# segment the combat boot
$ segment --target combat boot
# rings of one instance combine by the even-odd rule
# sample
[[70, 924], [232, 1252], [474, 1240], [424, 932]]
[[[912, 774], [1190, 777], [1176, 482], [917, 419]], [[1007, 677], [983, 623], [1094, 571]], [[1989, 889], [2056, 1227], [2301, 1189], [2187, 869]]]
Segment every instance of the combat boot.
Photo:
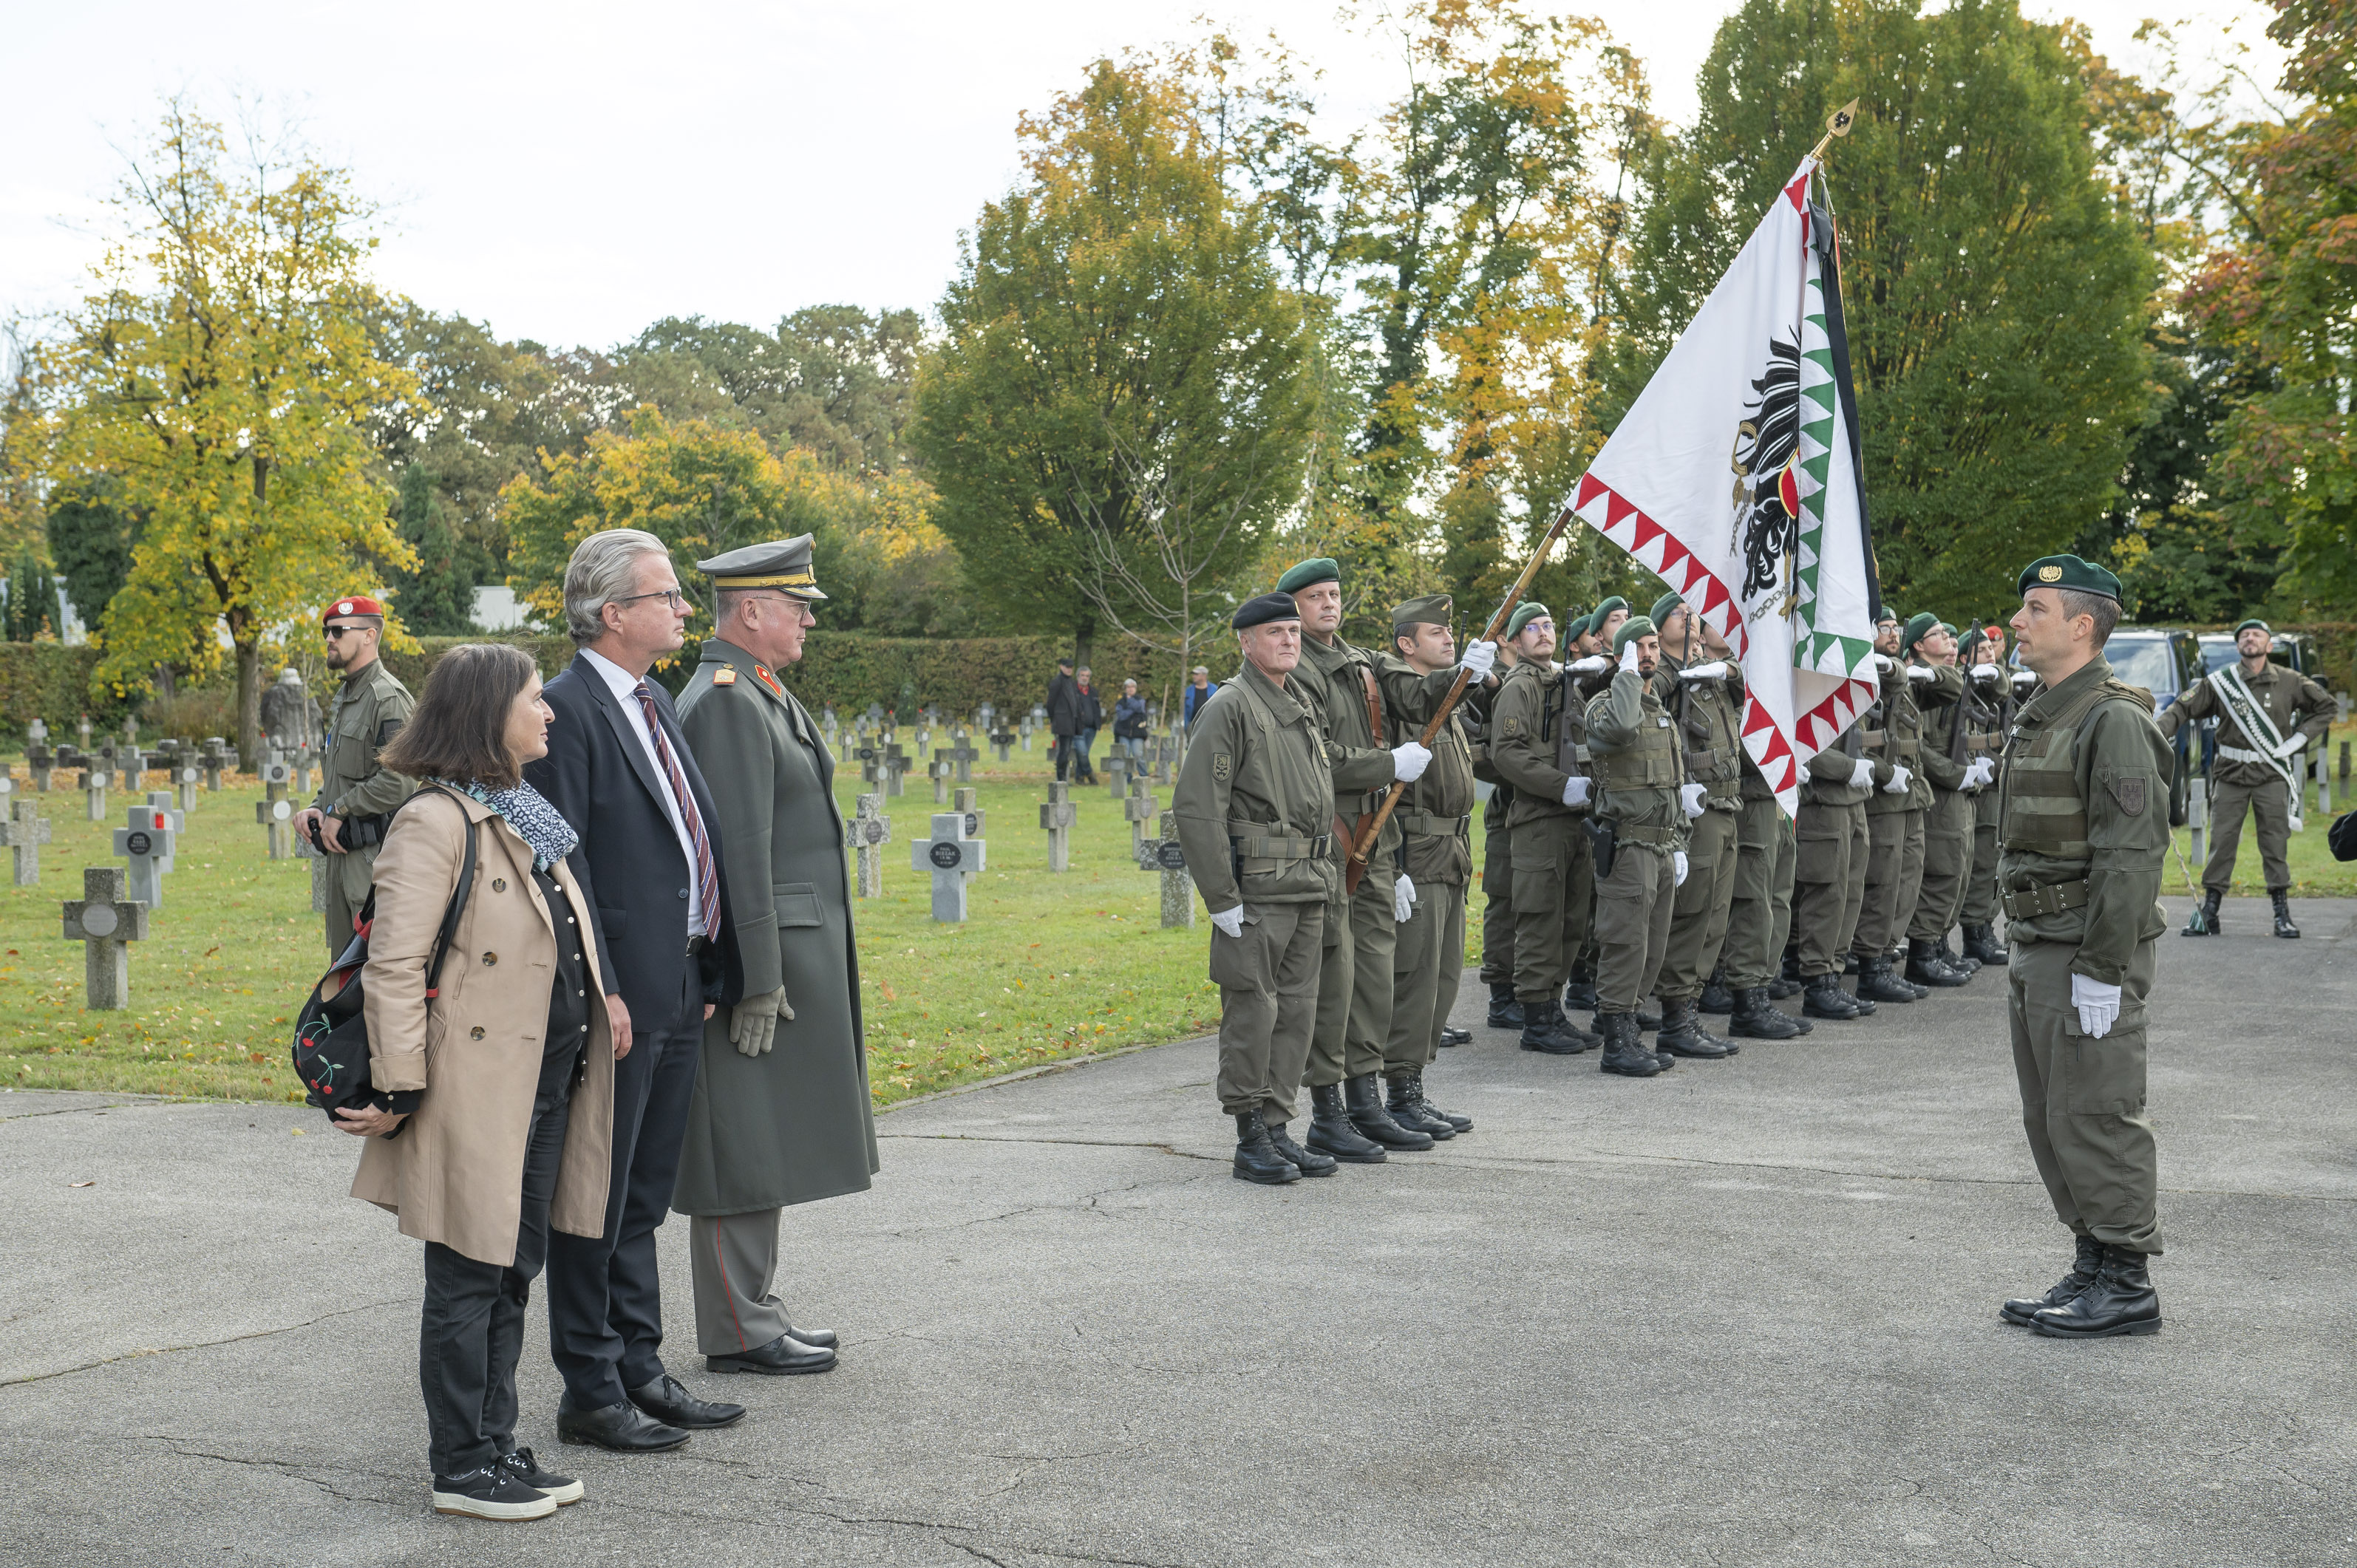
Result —
[[1810, 1026], [1803, 1020], [1793, 1019], [1770, 1004], [1765, 987], [1749, 987], [1738, 992], [1729, 1024], [1730, 1034], [1738, 1036], [1773, 1040], [1792, 1039], [1806, 1032]]
[[1700, 1028], [1695, 1004], [1689, 998], [1664, 999], [1663, 1022], [1655, 1040], [1655, 1054], [1705, 1059], [1720, 1059], [1734, 1053], [1738, 1048]]
[[1986, 966], [2002, 967], [2009, 963], [2007, 945], [1996, 938], [1992, 926], [1986, 923], [1964, 926], [1964, 943], [1965, 951]]
[[1705, 1014], [1720, 1015], [1732, 1014], [1736, 997], [1727, 983], [1727, 967], [1723, 960], [1715, 969], [1706, 984], [1696, 1004], [1697, 1011]]
[[1838, 974], [1829, 973], [1810, 978], [1804, 989], [1803, 1013], [1805, 1016], [1844, 1021], [1856, 1019], [1863, 1015], [1857, 1002], [1841, 986]]
[[1375, 1075], [1371, 1073], [1347, 1079], [1343, 1085], [1348, 1119], [1356, 1131], [1386, 1148], [1415, 1151], [1430, 1150], [1435, 1141], [1430, 1134], [1398, 1124], [1384, 1110]]
[[1970, 978], [1968, 972], [1948, 965], [1941, 956], [1935, 944], [1926, 939], [1909, 939], [1906, 979], [1910, 982], [1935, 987], [1952, 987], [1964, 985]]
[[2220, 919], [2220, 906], [2222, 895], [2220, 891], [2212, 889], [2206, 892], [2203, 901], [2192, 914], [2180, 934], [2189, 937], [2223, 934]]
[[1593, 1012], [1598, 1004], [1594, 974], [1584, 965], [1575, 967], [1566, 983], [1562, 1004], [1565, 1008]]
[[2083, 1294], [2094, 1281], [2102, 1262], [2103, 1246], [2090, 1236], [2078, 1235], [2073, 1264], [2068, 1273], [2041, 1297], [2008, 1299], [2000, 1305], [2000, 1316], [2005, 1321], [2028, 1326], [2038, 1311], [2068, 1305]]
[[1388, 1090], [1384, 1109], [1394, 1122], [1402, 1127], [1423, 1133], [1436, 1140], [1446, 1141], [1457, 1135], [1458, 1130], [1453, 1123], [1435, 1114], [1427, 1114], [1414, 1090], [1414, 1073], [1408, 1069], [1397, 1069], [1384, 1075]]
[[2061, 1337], [2093, 1337], [2157, 1334], [2163, 1326], [2157, 1294], [2149, 1277], [2145, 1255], [2105, 1243], [2099, 1269], [2092, 1283], [2072, 1302], [2037, 1311], [2029, 1326], [2041, 1336]]
[[1489, 1027], [1520, 1029], [1523, 1024], [1523, 1007], [1515, 996], [1512, 983], [1509, 982], [1491, 984], [1487, 1023]]
[[1968, 978], [1978, 972], [1982, 965], [1981, 961], [1968, 952], [1960, 952], [1947, 935], [1933, 946], [1934, 955], [1950, 968], [1957, 970]]
[[1263, 1116], [1271, 1146], [1280, 1157], [1296, 1167], [1302, 1176], [1311, 1177], [1331, 1176], [1338, 1169], [1338, 1163], [1333, 1157], [1304, 1149], [1291, 1140], [1286, 1133], [1286, 1123], [1283, 1122], [1269, 1122]]
[[1345, 1110], [1340, 1083], [1311, 1087], [1313, 1114], [1306, 1140], [1308, 1148], [1346, 1163], [1385, 1163], [1383, 1147], [1356, 1130]]
[[1299, 1180], [1302, 1173], [1293, 1163], [1280, 1155], [1273, 1144], [1259, 1109], [1234, 1116], [1239, 1141], [1233, 1159], [1232, 1173], [1236, 1178], [1266, 1185], [1278, 1185]]
[[1548, 1000], [1525, 1004], [1526, 1021], [1519, 1041], [1522, 1049], [1558, 1055], [1579, 1054], [1601, 1043], [1599, 1036], [1582, 1031], [1569, 1021], [1560, 1004]]
[[1803, 993], [1805, 987], [1804, 981], [1799, 972], [1797, 952], [1789, 947], [1784, 953], [1779, 975], [1766, 987], [1770, 1000], [1781, 1000]]
[[1603, 1053], [1598, 1066], [1601, 1072], [1641, 1078], [1658, 1075], [1668, 1066], [1664, 1059], [1642, 1047], [1634, 1015], [1630, 1014], [1598, 1015], [1598, 1022], [1603, 1032]]
[[1433, 1104], [1426, 1095], [1420, 1068], [1409, 1070], [1409, 1091], [1417, 1109], [1428, 1118], [1436, 1117], [1448, 1123], [1459, 1133], [1470, 1133], [1474, 1124], [1470, 1116], [1449, 1112]]
[[2298, 939], [2301, 933], [2292, 920], [2287, 906], [2287, 892], [2271, 891], [2274, 913], [2273, 934], [2277, 938]]
[[1911, 1003], [1917, 999], [1915, 989], [1893, 972], [1888, 960], [1878, 954], [1860, 956], [1860, 976], [1857, 989], [1857, 998], [1861, 1001]]
[[1908, 978], [1905, 972], [1909, 955], [1906, 940], [1900, 939], [1881, 955], [1887, 972], [1893, 982], [1905, 986], [1911, 992], [1915, 999], [1920, 1000], [1929, 995], [1932, 986], [1927, 983], [1919, 983]]
[[1437, 1042], [1438, 1047], [1450, 1048], [1469, 1044], [1472, 1037], [1470, 1031], [1445, 1026], [1439, 1032]]

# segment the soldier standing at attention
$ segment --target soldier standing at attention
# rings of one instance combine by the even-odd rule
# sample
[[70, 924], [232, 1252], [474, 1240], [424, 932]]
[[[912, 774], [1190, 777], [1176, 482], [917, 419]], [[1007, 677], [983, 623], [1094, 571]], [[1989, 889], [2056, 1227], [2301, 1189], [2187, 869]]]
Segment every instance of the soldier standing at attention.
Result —
[[2157, 1147], [2147, 1109], [2147, 1005], [2166, 918], [2157, 900], [2170, 835], [2168, 820], [2174, 756], [2151, 717], [2151, 693], [2115, 680], [2101, 651], [2120, 613], [2119, 582], [2111, 572], [2069, 554], [2034, 561], [2018, 579], [2024, 603], [2011, 621], [2023, 663], [2039, 678], [2007, 748], [2002, 777], [2000, 887], [2014, 953], [2008, 974], [2010, 1033], [2030, 1152], [2060, 1219], [2077, 1238], [2072, 1269], [2042, 1297], [2005, 1301], [2000, 1315], [2050, 1337], [2087, 1337], [2158, 1332], [2162, 1319], [2146, 1261], [2163, 1251], [2157, 1216]]
[[1648, 617], [1631, 617], [1612, 635], [1618, 666], [1608, 692], [1591, 700], [1585, 717], [1597, 788], [1598, 845], [1597, 910], [1598, 1026], [1605, 1046], [1599, 1070], [1630, 1076], [1651, 1077], [1666, 1069], [1674, 1056], [1726, 1055], [1696, 1049], [1693, 1044], [1664, 1036], [1654, 1052], [1642, 1047], [1636, 1007], [1654, 988], [1666, 950], [1676, 889], [1686, 881], [1688, 822], [1683, 745], [1651, 681], [1660, 662], [1654, 625]]
[[1301, 625], [1301, 656], [1289, 682], [1319, 726], [1334, 791], [1330, 817], [1335, 877], [1322, 938], [1315, 1030], [1305, 1083], [1312, 1090], [1313, 1119], [1307, 1139], [1310, 1149], [1356, 1163], [1380, 1163], [1383, 1148], [1425, 1149], [1459, 1131], [1453, 1122], [1387, 1110], [1378, 1079], [1391, 1029], [1392, 976], [1396, 929], [1412, 912], [1414, 884], [1397, 866], [1402, 834], [1395, 822], [1386, 822], [1354, 893], [1349, 888], [1346, 861], [1360, 819], [1375, 809], [1394, 779], [1414, 782], [1430, 760], [1429, 750], [1414, 742], [1388, 750], [1373, 653], [1351, 645], [1340, 636], [1342, 602], [1338, 564], [1328, 557], [1297, 563], [1279, 578], [1278, 592], [1292, 596]]
[[[1575, 711], [1583, 724], [1586, 705], [1609, 682], [1613, 661], [1609, 656], [1614, 633], [1631, 614], [1625, 600], [1616, 596], [1606, 599], [1586, 618], [1559, 633], [1564, 663], [1575, 672]], [[1587, 907], [1583, 944], [1574, 955], [1570, 976], [1564, 991], [1564, 1006], [1594, 1012], [1598, 1005], [1597, 972], [1598, 955], [1594, 878], [1587, 878]], [[1658, 1017], [1640, 1026], [1658, 1028]]]
[[413, 780], [379, 765], [378, 755], [405, 723], [415, 705], [411, 693], [379, 658], [385, 614], [378, 600], [352, 595], [331, 603], [323, 618], [327, 665], [344, 676], [330, 710], [319, 790], [312, 805], [297, 814], [294, 826], [334, 858], [326, 883], [325, 938], [330, 958], [339, 955], [353, 939], [357, 911], [366, 903], [373, 878], [373, 865], [392, 814], [416, 788]]
[[1245, 602], [1231, 619], [1242, 647], [1243, 667], [1199, 712], [1173, 797], [1173, 812], [1187, 866], [1211, 919], [1209, 973], [1222, 993], [1216, 1093], [1239, 1134], [1232, 1169], [1236, 1178], [1270, 1185], [1335, 1174], [1335, 1159], [1299, 1147], [1286, 1134], [1306, 1065], [1316, 1019], [1321, 933], [1338, 875], [1332, 834], [1332, 781], [1320, 726], [1287, 680], [1301, 660], [1301, 623], [1291, 596], [1274, 592]]
[[1995, 936], [1994, 924], [1997, 912], [1996, 873], [1998, 857], [1997, 810], [1998, 794], [1993, 771], [2010, 730], [2014, 705], [2011, 684], [2002, 666], [2004, 652], [2002, 634], [1996, 628], [1975, 628], [1968, 631], [1958, 653], [1959, 665], [1966, 671], [1967, 687], [1962, 703], [1968, 757], [1991, 763], [1980, 784], [1966, 789], [1974, 802], [1972, 853], [1960, 908], [1964, 953], [1990, 967], [2007, 963], [2007, 947]]
[[1929, 992], [1909, 983], [1892, 968], [1891, 950], [1899, 943], [1916, 904], [1922, 873], [1924, 819], [1931, 804], [1930, 785], [1921, 776], [1921, 715], [1905, 667], [1898, 660], [1901, 627], [1896, 613], [1886, 608], [1877, 619], [1876, 660], [1880, 671], [1880, 698], [1862, 724], [1860, 741], [1877, 761], [1877, 789], [1866, 802], [1869, 839], [1860, 913], [1849, 952], [1858, 962], [1857, 998], [1878, 1002], [1911, 1003]]
[[1796, 851], [1792, 933], [1805, 1017], [1848, 1020], [1873, 1015], [1876, 1005], [1868, 996], [1854, 996], [1841, 985], [1843, 955], [1849, 950], [1859, 920], [1870, 835], [1865, 808], [1878, 781], [1888, 781], [1889, 765], [1864, 756], [1860, 725], [1855, 722], [1836, 741], [1811, 757], [1803, 771], [1795, 831]]
[[1931, 789], [1932, 804], [1924, 818], [1924, 856], [1918, 897], [1905, 931], [1908, 947], [1906, 979], [1923, 986], [1962, 986], [1980, 966], [1977, 961], [1952, 959], [1945, 947], [1948, 932], [1955, 923], [1972, 854], [1973, 801], [1964, 792], [1968, 779], [1976, 784], [1993, 777], [1993, 764], [1970, 759], [1962, 710], [1965, 683], [1957, 665], [1954, 631], [1926, 611], [1910, 618], [1900, 639], [1900, 651], [1922, 716], [1921, 767]]
[[2204, 898], [2200, 917], [2185, 929], [2184, 935], [2218, 934], [2220, 902], [2230, 888], [2246, 808], [2254, 819], [2277, 938], [2298, 938], [2287, 904], [2291, 879], [2287, 859], [2287, 837], [2299, 812], [2301, 765], [2327, 734], [2335, 704], [2325, 690], [2289, 669], [2268, 660], [2272, 632], [2263, 620], [2246, 619], [2235, 630], [2239, 662], [2212, 672], [2159, 716], [2160, 734], [2171, 740], [2181, 724], [2214, 717], [2219, 721], [2211, 806], [2212, 845], [2203, 871]]
[[1697, 1007], [1705, 983], [1717, 968], [1728, 924], [1738, 861], [1742, 693], [1728, 646], [1674, 594], [1664, 594], [1650, 610], [1663, 650], [1653, 679], [1655, 693], [1671, 714], [1684, 757], [1685, 782], [1680, 789], [1681, 805], [1688, 822], [1687, 876], [1673, 900], [1672, 922], [1657, 985], [1663, 1006], [1656, 1049], [1709, 1058], [1731, 1055], [1740, 1048], [1702, 1028]]
[[[1492, 786], [1483, 808], [1485, 840], [1481, 881], [1485, 899], [1482, 926], [1482, 960], [1479, 976], [1491, 996], [1486, 1020], [1489, 1027], [1520, 1030], [1523, 1021], [1514, 993], [1514, 919], [1512, 900], [1512, 834], [1510, 820], [1513, 791], [1496, 770], [1492, 757], [1496, 737], [1493, 714], [1479, 715], [1473, 759], [1475, 778]], [[1500, 686], [1514, 667], [1516, 656], [1512, 639], [1498, 645], [1500, 666], [1491, 679]]]
[[1507, 624], [1515, 664], [1491, 703], [1491, 765], [1514, 792], [1509, 819], [1512, 834], [1515, 988], [1523, 1016], [1521, 1048], [1554, 1054], [1577, 1054], [1600, 1043], [1598, 1036], [1577, 1028], [1565, 1015], [1561, 992], [1587, 931], [1593, 862], [1584, 818], [1589, 804], [1584, 725], [1571, 674], [1553, 664], [1556, 628], [1546, 606], [1528, 601], [1518, 607]]

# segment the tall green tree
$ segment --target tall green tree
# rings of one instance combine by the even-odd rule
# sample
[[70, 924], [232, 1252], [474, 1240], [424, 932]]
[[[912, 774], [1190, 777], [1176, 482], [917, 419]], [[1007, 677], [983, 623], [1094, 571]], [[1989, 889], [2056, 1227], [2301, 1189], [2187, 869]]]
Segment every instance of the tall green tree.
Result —
[[889, 474], [903, 463], [921, 328], [917, 312], [904, 309], [873, 314], [854, 306], [827, 306], [795, 311], [771, 330], [694, 317], [660, 320], [614, 354], [614, 375], [637, 401], [660, 407], [672, 418], [694, 417], [755, 430], [775, 449], [800, 446], [833, 467]]
[[448, 526], [433, 472], [420, 462], [404, 467], [400, 478], [399, 507], [401, 535], [417, 559], [414, 569], [396, 572], [394, 605], [412, 633], [460, 636], [472, 628], [473, 590], [487, 564]]
[[1697, 82], [1701, 110], [1692, 131], [1663, 138], [1646, 170], [1647, 192], [1622, 292], [1628, 328], [1612, 375], [1625, 407], [1718, 279], [1835, 107], [1858, 98], [1859, 123], [1828, 155], [1860, 412], [1864, 466], [1881, 582], [1894, 603], [1954, 617], [2000, 608], [2021, 562], [2071, 544], [2113, 504], [2131, 443], [2151, 413], [2146, 338], [2152, 257], [2097, 168], [2084, 80], [2062, 29], [2023, 19], [2012, 0], [1963, 0], [1927, 15], [1916, 0], [1749, 0], [1721, 24]]
[[102, 634], [112, 603], [129, 577], [135, 547], [144, 530], [145, 517], [124, 505], [119, 487], [102, 478], [56, 489], [46, 509], [45, 532], [49, 552], [76, 614], [90, 631]]
[[1161, 625], [1176, 589], [1153, 517], [1181, 490], [1191, 516], [1183, 600], [1206, 610], [1254, 560], [1260, 539], [1300, 496], [1303, 454], [1315, 413], [1302, 306], [1276, 274], [1262, 215], [1226, 187], [1228, 154], [1209, 136], [1200, 106], [1173, 72], [1099, 60], [1083, 87], [1023, 124], [1025, 180], [982, 213], [941, 307], [944, 338], [920, 371], [912, 442], [940, 495], [939, 527], [957, 546], [972, 587], [1015, 623], [1069, 629], [1083, 656], [1100, 629]]

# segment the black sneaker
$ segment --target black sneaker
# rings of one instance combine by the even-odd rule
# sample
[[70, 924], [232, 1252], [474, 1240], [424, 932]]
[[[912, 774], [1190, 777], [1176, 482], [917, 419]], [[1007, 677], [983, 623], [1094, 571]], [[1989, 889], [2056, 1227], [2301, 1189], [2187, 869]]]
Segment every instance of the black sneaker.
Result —
[[559, 1505], [552, 1497], [523, 1484], [503, 1460], [457, 1477], [433, 1476], [432, 1503], [436, 1513], [500, 1521], [520, 1521], [553, 1516]]
[[532, 1450], [522, 1446], [505, 1455], [500, 1462], [513, 1477], [526, 1486], [543, 1493], [561, 1506], [578, 1502], [587, 1494], [579, 1479], [545, 1471], [539, 1466]]

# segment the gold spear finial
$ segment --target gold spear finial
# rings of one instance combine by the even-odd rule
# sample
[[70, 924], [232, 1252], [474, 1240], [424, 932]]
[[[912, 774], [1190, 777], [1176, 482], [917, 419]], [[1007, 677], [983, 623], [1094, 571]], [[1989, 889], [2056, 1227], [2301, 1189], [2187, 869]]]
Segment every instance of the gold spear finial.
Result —
[[1859, 101], [1854, 98], [1828, 119], [1826, 134], [1812, 151], [1811, 158], [1821, 158], [1832, 140], [1847, 135], [1855, 122]]

